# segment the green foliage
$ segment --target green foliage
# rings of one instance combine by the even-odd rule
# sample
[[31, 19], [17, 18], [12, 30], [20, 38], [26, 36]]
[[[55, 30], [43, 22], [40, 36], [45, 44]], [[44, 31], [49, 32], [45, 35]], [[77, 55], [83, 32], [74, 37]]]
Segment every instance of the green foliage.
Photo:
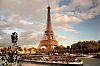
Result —
[[86, 53], [84, 54], [91, 53], [95, 53], [100, 52], [100, 40], [96, 41], [92, 40], [93, 41], [80, 41], [77, 43], [71, 45], [71, 48], [74, 49], [79, 49], [79, 51], [77, 52]]

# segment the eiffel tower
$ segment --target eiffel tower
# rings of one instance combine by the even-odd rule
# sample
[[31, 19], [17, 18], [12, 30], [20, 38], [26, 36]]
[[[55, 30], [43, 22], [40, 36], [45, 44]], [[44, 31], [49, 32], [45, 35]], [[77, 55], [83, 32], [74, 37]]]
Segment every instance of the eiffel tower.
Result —
[[58, 42], [55, 40], [54, 33], [52, 29], [51, 21], [50, 10], [50, 6], [48, 6], [47, 10], [48, 8], [48, 12], [47, 17], [48, 15], [47, 20], [47, 27], [45, 32], [44, 33], [43, 39], [41, 40], [39, 45], [38, 48], [39, 49], [41, 49], [41, 47], [45, 46], [48, 51], [51, 51], [52, 50], [54, 46], [58, 46]]

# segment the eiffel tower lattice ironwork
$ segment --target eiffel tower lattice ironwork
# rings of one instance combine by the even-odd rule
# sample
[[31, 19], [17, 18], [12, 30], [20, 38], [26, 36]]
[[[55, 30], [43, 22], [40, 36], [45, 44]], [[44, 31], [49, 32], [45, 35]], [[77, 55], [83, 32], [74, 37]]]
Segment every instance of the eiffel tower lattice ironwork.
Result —
[[47, 20], [47, 27], [45, 32], [44, 33], [43, 39], [41, 40], [39, 45], [38, 48], [39, 49], [41, 49], [41, 47], [45, 46], [48, 51], [49, 49], [49, 51], [53, 49], [53, 46], [58, 46], [58, 42], [56, 40], [54, 36], [54, 33], [52, 29], [51, 22], [50, 10], [50, 6], [48, 6], [47, 10], [48, 8], [48, 12], [47, 17], [48, 15]]

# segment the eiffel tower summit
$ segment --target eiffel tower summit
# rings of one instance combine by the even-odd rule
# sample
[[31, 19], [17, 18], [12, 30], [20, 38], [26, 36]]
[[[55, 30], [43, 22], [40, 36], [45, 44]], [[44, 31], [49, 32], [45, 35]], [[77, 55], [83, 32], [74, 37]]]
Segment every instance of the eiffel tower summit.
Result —
[[41, 40], [39, 45], [38, 48], [39, 49], [41, 49], [44, 45], [48, 51], [52, 50], [54, 46], [58, 46], [58, 42], [56, 40], [54, 36], [54, 33], [52, 29], [51, 21], [50, 10], [50, 6], [48, 6], [47, 10], [48, 8], [47, 20], [47, 24], [46, 31], [44, 33], [43, 39]]

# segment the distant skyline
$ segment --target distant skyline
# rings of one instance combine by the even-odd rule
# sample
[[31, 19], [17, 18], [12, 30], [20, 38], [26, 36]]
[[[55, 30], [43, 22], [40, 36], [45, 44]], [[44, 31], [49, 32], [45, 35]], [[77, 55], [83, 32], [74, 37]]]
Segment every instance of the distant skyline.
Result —
[[47, 13], [48, 1], [51, 8], [51, 19], [52, 25], [56, 40], [58, 41], [59, 45], [62, 45], [66, 47], [66, 46], [70, 45], [79, 41], [90, 40], [100, 40], [100, 0], [64, 0], [0, 0], [0, 47], [5, 46], [3, 47], [7, 46], [12, 45], [11, 42], [10, 36], [12, 33], [13, 32], [17, 32], [19, 37], [18, 41], [18, 45], [21, 46], [25, 47], [29, 47], [33, 46], [34, 47], [39, 45], [39, 43], [43, 36], [46, 29], [47, 19]]

